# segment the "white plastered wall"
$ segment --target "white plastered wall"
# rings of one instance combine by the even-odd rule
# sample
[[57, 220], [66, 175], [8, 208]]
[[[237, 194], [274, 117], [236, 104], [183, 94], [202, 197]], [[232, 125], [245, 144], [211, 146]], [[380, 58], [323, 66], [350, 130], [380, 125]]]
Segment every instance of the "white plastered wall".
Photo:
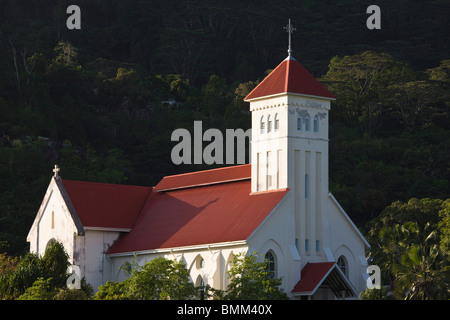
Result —
[[53, 177], [50, 183], [32, 226], [26, 239], [30, 244], [30, 251], [42, 256], [45, 252], [46, 247], [50, 240], [56, 240], [62, 243], [69, 257], [70, 264], [80, 266], [81, 277], [86, 277], [87, 282], [91, 284], [96, 291], [99, 285], [104, 284], [111, 276], [111, 264], [108, 260], [105, 253], [108, 249], [118, 238], [120, 234], [118, 231], [100, 230], [84, 230], [84, 234], [80, 235], [68, 207], [54, 178]]
[[360, 292], [366, 289], [366, 284], [363, 275], [367, 267], [367, 263], [365, 258], [366, 254], [366, 248], [368, 248], [368, 244], [351, 221], [343, 209], [342, 209], [335, 198], [330, 193], [330, 195], [327, 207], [329, 213], [330, 219], [333, 223], [329, 225], [328, 233], [330, 238], [329, 245], [333, 256], [336, 262], [343, 255], [348, 265], [348, 278], [355, 287], [356, 291]]
[[91, 230], [87, 229], [84, 236], [80, 236], [76, 238], [74, 264], [79, 265], [81, 270], [82, 275], [86, 277], [86, 281], [91, 284], [95, 291], [101, 285], [106, 284], [106, 281], [110, 280], [112, 276], [111, 273], [111, 262], [107, 257], [106, 253], [109, 248], [118, 238], [120, 234], [118, 231], [109, 231]]
[[34, 222], [27, 237], [27, 241], [30, 242], [30, 251], [39, 254], [41, 257], [44, 253], [49, 240], [54, 239], [62, 243], [70, 258], [70, 262], [73, 263], [74, 245], [74, 238], [77, 234], [77, 230], [70, 213], [61, 195], [60, 191], [53, 178], [49, 186]]

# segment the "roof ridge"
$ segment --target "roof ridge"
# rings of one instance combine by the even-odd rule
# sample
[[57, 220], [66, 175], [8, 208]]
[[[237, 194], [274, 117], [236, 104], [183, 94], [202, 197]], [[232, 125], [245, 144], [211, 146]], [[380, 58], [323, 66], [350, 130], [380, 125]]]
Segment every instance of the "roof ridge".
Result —
[[[259, 87], [264, 85], [265, 84], [265, 80], [279, 68], [281, 68], [286, 60], [284, 60], [280, 63], [274, 68], [272, 70], [269, 74], [265, 76], [263, 80], [261, 80], [261, 81], [256, 87], [251, 90], [243, 100], [246, 101], [250, 95], [252, 95], [253, 92], [257, 91]], [[269, 70], [271, 69], [266, 69]]]
[[250, 170], [251, 166], [250, 164], [244, 164], [242, 165], [230, 166], [199, 171], [169, 176], [165, 176], [155, 187], [154, 191], [165, 191], [179, 189], [189, 188], [235, 181], [246, 180], [251, 178], [251, 174]]
[[131, 229], [133, 229], [138, 221], [139, 221], [144, 212], [144, 209], [149, 201], [151, 201], [150, 197], [151, 198], [153, 199], [152, 195], [154, 195], [154, 187], [151, 187], [146, 196], [139, 211], [139, 213], [133, 223]]
[[237, 178], [225, 180], [219, 180], [210, 182], [200, 183], [189, 185], [185, 185], [174, 187], [167, 188], [163, 189], [159, 189], [153, 190], [157, 192], [166, 191], [171, 191], [184, 189], [200, 187], [208, 186], [227, 183], [240, 181], [249, 180], [252, 178], [250, 177], [246, 177], [244, 178]]
[[210, 169], [195, 171], [183, 173], [172, 175], [164, 176], [164, 178], [171, 177], [176, 177], [188, 175], [192, 175], [210, 171], [215, 171], [227, 169], [233, 168], [246, 166], [250, 166], [252, 164], [244, 164], [240, 165], [237, 165], [222, 167]]
[[129, 185], [125, 184], [113, 183], [93, 182], [89, 181], [73, 180], [67, 179], [61, 179], [62, 182], [71, 182], [87, 184], [92, 184], [108, 186], [114, 186], [134, 188], [149, 188], [151, 189], [155, 187], [147, 186]]
[[284, 61], [286, 61], [286, 72], [285, 76], [284, 91], [287, 92], [288, 92], [289, 84], [288, 86], [289, 82], [290, 68], [290, 62], [291, 60], [289, 59]]

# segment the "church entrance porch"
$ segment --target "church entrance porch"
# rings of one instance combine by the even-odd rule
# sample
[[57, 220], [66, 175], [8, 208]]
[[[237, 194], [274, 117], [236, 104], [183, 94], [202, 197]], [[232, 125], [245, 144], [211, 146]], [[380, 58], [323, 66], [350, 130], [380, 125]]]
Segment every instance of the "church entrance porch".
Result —
[[314, 299], [325, 300], [337, 298], [338, 299], [353, 299], [357, 298], [357, 293], [355, 289], [344, 274], [340, 269], [335, 262], [324, 262], [314, 263], [308, 262], [302, 270], [301, 273], [301, 279], [295, 286], [291, 293], [295, 299]]

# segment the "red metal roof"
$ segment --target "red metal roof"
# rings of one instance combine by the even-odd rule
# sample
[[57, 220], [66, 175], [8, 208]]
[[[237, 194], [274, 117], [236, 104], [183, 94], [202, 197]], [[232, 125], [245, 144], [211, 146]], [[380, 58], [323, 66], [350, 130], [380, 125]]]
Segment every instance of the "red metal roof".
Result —
[[145, 187], [111, 184], [63, 180], [64, 187], [81, 222], [84, 227], [131, 229], [143, 207], [148, 196], [152, 189], [151, 187]]
[[154, 189], [155, 191], [170, 190], [189, 187], [211, 184], [212, 183], [218, 183], [227, 182], [245, 179], [250, 179], [251, 175], [251, 165], [249, 164], [234, 166], [189, 173], [169, 176], [164, 177], [156, 186]]
[[299, 62], [294, 59], [286, 59], [277, 66], [261, 83], [248, 94], [244, 100], [247, 101], [258, 98], [281, 93], [291, 93], [305, 95], [322, 97], [330, 99], [335, 99], [334, 95], [330, 92], [305, 69]]
[[123, 229], [132, 230], [120, 238], [110, 249], [108, 253], [118, 253], [187, 246], [234, 241], [246, 240], [258, 227], [287, 193], [287, 188], [268, 192], [251, 194], [250, 165], [235, 166], [165, 177], [155, 188], [64, 180], [62, 182], [78, 217], [84, 227]]
[[108, 253], [116, 253], [140, 251], [154, 249], [178, 247], [225, 242], [242, 240], [246, 240], [263, 221], [287, 193], [286, 189], [260, 194], [251, 195], [251, 180], [241, 180], [198, 187], [181, 189], [164, 192], [153, 192], [147, 201], [143, 210], [132, 231], [124, 236], [111, 247]]
[[324, 262], [314, 263], [308, 262], [302, 270], [301, 273], [301, 280], [297, 283], [291, 293], [314, 293], [326, 277], [331, 271], [335, 264], [335, 262]]

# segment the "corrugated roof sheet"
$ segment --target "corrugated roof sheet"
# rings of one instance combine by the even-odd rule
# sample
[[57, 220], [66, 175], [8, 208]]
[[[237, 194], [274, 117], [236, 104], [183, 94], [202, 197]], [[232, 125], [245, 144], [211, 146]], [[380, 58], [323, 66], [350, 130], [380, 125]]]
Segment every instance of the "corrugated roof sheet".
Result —
[[282, 62], [256, 87], [248, 94], [244, 100], [247, 101], [266, 96], [283, 93], [291, 93], [312, 96], [322, 97], [330, 99], [335, 99], [334, 95], [310, 74], [299, 62], [294, 59], [287, 59]]

